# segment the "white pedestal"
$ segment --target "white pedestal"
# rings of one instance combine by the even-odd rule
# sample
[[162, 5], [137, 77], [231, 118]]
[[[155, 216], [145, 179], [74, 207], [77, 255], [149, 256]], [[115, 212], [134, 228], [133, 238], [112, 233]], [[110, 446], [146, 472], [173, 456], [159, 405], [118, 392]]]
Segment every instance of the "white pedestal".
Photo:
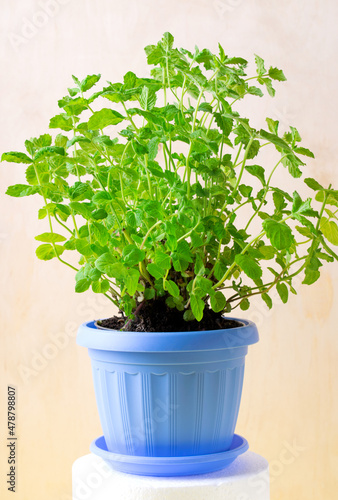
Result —
[[270, 500], [269, 474], [268, 463], [263, 457], [249, 451], [239, 457], [226, 469], [208, 474], [182, 477], [149, 477], [126, 474], [112, 470], [101, 458], [93, 454], [86, 455], [73, 462], [73, 500]]

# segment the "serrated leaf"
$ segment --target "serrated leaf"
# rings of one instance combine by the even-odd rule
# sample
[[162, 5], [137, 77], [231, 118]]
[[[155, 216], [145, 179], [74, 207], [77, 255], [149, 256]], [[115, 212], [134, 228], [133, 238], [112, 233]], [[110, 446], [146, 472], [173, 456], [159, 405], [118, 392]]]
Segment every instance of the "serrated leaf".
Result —
[[263, 293], [261, 296], [264, 301], [268, 307], [270, 309], [271, 309], [273, 304], [272, 301], [271, 297], [266, 293]]
[[277, 291], [283, 303], [287, 303], [289, 294], [288, 289], [285, 283], [279, 282], [276, 286]]
[[199, 111], [212, 113], [213, 112], [213, 108], [212, 107], [209, 103], [205, 102], [203, 102], [199, 105], [198, 110]]
[[63, 252], [65, 250], [63, 246], [57, 245], [54, 246], [50, 244], [43, 244], [36, 248], [36, 256], [41, 260], [50, 260], [55, 257], [56, 257], [56, 255], [55, 248], [59, 257]]
[[128, 89], [134, 88], [136, 84], [136, 74], [131, 71], [130, 71], [126, 73], [123, 78], [125, 88]]
[[85, 278], [84, 278], [77, 281], [75, 287], [75, 292], [78, 293], [82, 293], [88, 290], [91, 284], [91, 282], [89, 279]]
[[153, 109], [155, 105], [156, 101], [156, 96], [155, 92], [150, 89], [149, 87], [145, 86], [142, 89], [141, 96], [140, 94], [139, 101], [141, 106], [143, 110], [149, 111]]
[[35, 194], [40, 191], [39, 190], [39, 186], [33, 186], [21, 184], [15, 184], [17, 185], [9, 186], [7, 189], [6, 194], [13, 197], [20, 197], [29, 196]]
[[316, 270], [308, 269], [309, 268], [305, 269], [305, 277], [303, 281], [301, 282], [304, 284], [311, 285], [316, 282], [319, 278], [320, 276], [320, 272]]
[[160, 251], [162, 250], [158, 250], [155, 252], [155, 256], [154, 258], [155, 264], [159, 266], [162, 269], [166, 271], [170, 269], [171, 267], [171, 259], [170, 255], [166, 254], [167, 253]]
[[268, 76], [274, 80], [281, 81], [285, 81], [287, 80], [282, 70], [279, 69], [275, 67], [270, 67], [268, 74], [270, 75]]
[[132, 296], [136, 293], [138, 283], [140, 275], [139, 271], [136, 269], [132, 268], [127, 270], [127, 273], [125, 279], [124, 277], [124, 282], [126, 286], [128, 294]]
[[89, 242], [86, 238], [82, 238], [84, 239], [76, 239], [75, 244], [76, 249], [80, 254], [86, 256], [84, 257], [88, 257], [92, 255], [93, 253], [91, 246]]
[[262, 275], [262, 270], [258, 263], [252, 258], [249, 255], [245, 254], [239, 254], [235, 256], [235, 261], [237, 264], [244, 272], [248, 277], [254, 280], [260, 278]]
[[[150, 139], [147, 145], [148, 149], [148, 154], [149, 160], [155, 160], [156, 157], [158, 153], [159, 141], [160, 140], [156, 137], [154, 137]], [[162, 174], [162, 169], [160, 171]]]
[[79, 83], [79, 86], [81, 89], [83, 93], [91, 88], [100, 80], [101, 76], [102, 75], [99, 74], [95, 75], [89, 75]]
[[320, 221], [320, 229], [326, 239], [332, 244], [336, 246], [338, 246], [338, 228], [337, 224], [333, 221], [332, 221], [325, 217], [322, 217]]
[[262, 222], [263, 227], [266, 232], [268, 238], [270, 239], [271, 243], [276, 249], [281, 250], [289, 249], [292, 244], [294, 240], [291, 229], [288, 225], [283, 222], [278, 222], [272, 219], [267, 219]]
[[104, 225], [100, 223], [95, 222], [91, 222], [90, 229], [99, 243], [99, 244], [103, 246], [107, 244], [110, 236], [108, 231]]
[[174, 297], [179, 297], [180, 293], [179, 288], [175, 282], [171, 280], [167, 280], [165, 283], [165, 289]]
[[273, 134], [262, 129], [261, 129], [259, 133], [262, 138], [267, 140], [276, 146], [280, 148], [285, 151], [292, 152], [292, 151], [289, 145], [281, 138], [275, 134]]
[[92, 282], [92, 289], [94, 293], [105, 293], [109, 291], [110, 285], [108, 280], [102, 279], [104, 280], [100, 280]]
[[314, 154], [308, 149], [303, 147], [295, 147], [294, 150], [296, 152], [299, 154], [312, 158], [315, 158]]
[[109, 253], [103, 253], [95, 262], [95, 267], [100, 271], [105, 274], [106, 274], [111, 277], [117, 277], [113, 275], [115, 274], [116, 276], [116, 270], [119, 269], [123, 275], [123, 270], [125, 269], [122, 263], [117, 263], [113, 256]]
[[270, 118], [266, 118], [266, 121], [270, 132], [276, 135], [278, 135], [279, 120], [274, 120]]
[[131, 266], [137, 265], [140, 262], [145, 258], [145, 254], [144, 250], [139, 249], [136, 245], [130, 244], [123, 249], [122, 253], [122, 257], [126, 265]]
[[161, 44], [164, 50], [167, 52], [172, 49], [174, 41], [174, 38], [172, 34], [168, 32], [165, 32], [161, 40]]
[[322, 185], [318, 183], [315, 179], [311, 178], [305, 178], [304, 181], [305, 184], [310, 188], [315, 191], [319, 191], [324, 189]]
[[50, 119], [49, 128], [60, 128], [60, 129], [65, 131], [69, 131], [73, 130], [73, 122], [71, 118], [66, 116], [65, 114], [59, 114]]
[[262, 256], [263, 259], [268, 260], [272, 259], [275, 255], [275, 249], [271, 246], [264, 245], [264, 246], [259, 247], [259, 251]]
[[25, 153], [17, 152], [4, 152], [1, 157], [1, 161], [4, 161], [14, 163], [23, 163], [28, 164], [32, 163], [32, 159], [29, 158]]
[[265, 176], [265, 170], [262, 166], [256, 165], [247, 165], [245, 168], [248, 173], [258, 178], [264, 187], [266, 185]]
[[164, 278], [166, 271], [158, 265], [154, 263], [150, 263], [147, 265], [147, 269], [150, 274], [156, 279]]
[[215, 294], [211, 295], [210, 298], [210, 304], [213, 311], [217, 313], [217, 312], [224, 310], [226, 304], [226, 300], [222, 292], [220, 291], [216, 291]]
[[256, 55], [255, 56], [255, 60], [257, 68], [257, 73], [260, 77], [261, 76], [265, 74], [266, 74], [266, 70], [264, 65], [264, 61], [260, 56]]
[[51, 156], [55, 155], [59, 155], [64, 156], [65, 152], [64, 148], [55, 146], [45, 146], [47, 147], [43, 147], [36, 152], [34, 158], [35, 161]]
[[193, 313], [197, 321], [201, 321], [203, 317], [203, 313], [205, 306], [205, 304], [203, 300], [199, 298], [192, 294], [190, 296], [190, 301], [192, 313]]
[[112, 125], [116, 125], [125, 119], [119, 112], [108, 108], [104, 108], [100, 110], [95, 112], [91, 116], [88, 121], [88, 128], [91, 130], [100, 130], [108, 126]]
[[47, 233], [43, 233], [35, 237], [36, 240], [42, 242], [49, 243], [53, 243], [66, 241], [66, 238], [63, 236], [59, 234], [55, 233], [45, 232]]

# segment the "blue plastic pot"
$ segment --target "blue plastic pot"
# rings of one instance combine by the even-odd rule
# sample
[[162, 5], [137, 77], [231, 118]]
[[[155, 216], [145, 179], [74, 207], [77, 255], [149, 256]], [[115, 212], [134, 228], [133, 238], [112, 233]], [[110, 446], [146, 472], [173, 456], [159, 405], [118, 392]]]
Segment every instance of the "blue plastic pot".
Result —
[[170, 332], [148, 333], [123, 332], [97, 328], [93, 322], [85, 323], [79, 328], [77, 343], [88, 348], [92, 363], [95, 393], [107, 451], [124, 456], [165, 457], [182, 457], [221, 453], [230, 449], [233, 440], [242, 392], [245, 358], [249, 345], [256, 343], [259, 337], [256, 326], [250, 321], [238, 320], [242, 325], [233, 329], [193, 332]]

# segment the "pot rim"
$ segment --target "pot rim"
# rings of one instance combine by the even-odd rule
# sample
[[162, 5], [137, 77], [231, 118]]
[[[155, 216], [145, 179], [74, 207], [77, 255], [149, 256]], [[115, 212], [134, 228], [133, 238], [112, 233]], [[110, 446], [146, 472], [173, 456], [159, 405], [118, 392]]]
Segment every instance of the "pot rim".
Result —
[[229, 329], [182, 332], [133, 332], [99, 328], [95, 325], [95, 321], [90, 321], [83, 324], [79, 327], [77, 338], [77, 344], [91, 349], [126, 352], [164, 352], [201, 351], [220, 350], [237, 348], [251, 345], [257, 343], [259, 339], [258, 331], [256, 326], [252, 321], [233, 317], [225, 318], [241, 322], [241, 326]]

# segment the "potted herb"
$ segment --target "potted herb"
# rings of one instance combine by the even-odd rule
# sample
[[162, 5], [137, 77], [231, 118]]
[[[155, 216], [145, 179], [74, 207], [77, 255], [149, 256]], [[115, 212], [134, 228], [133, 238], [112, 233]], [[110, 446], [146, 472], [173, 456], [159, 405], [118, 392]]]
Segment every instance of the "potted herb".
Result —
[[[153, 67], [150, 77], [139, 78], [132, 71], [125, 74], [122, 83], [110, 83], [93, 93], [92, 88], [100, 81], [100, 75], [91, 75], [82, 80], [73, 77], [74, 85], [59, 102], [60, 113], [50, 120], [50, 129], [62, 129], [53, 139], [49, 133], [25, 142], [27, 153], [9, 152], [2, 155], [4, 161], [27, 164], [26, 183], [8, 187], [7, 194], [17, 197], [39, 194], [43, 201], [38, 217], [46, 221], [46, 230], [38, 236], [37, 257], [43, 260], [56, 258], [76, 272], [75, 292], [91, 291], [104, 294], [121, 312], [111, 319], [84, 324], [79, 330], [78, 343], [87, 346], [92, 359], [95, 389], [105, 439], [93, 445], [113, 454], [115, 466], [127, 471], [155, 474], [204, 472], [223, 467], [228, 457], [224, 455], [232, 446], [240, 399], [247, 346], [258, 341], [257, 328], [251, 322], [223, 316], [238, 308], [248, 310], [252, 296], [260, 295], [270, 309], [273, 304], [268, 292], [275, 286], [284, 304], [295, 291], [292, 280], [302, 273], [304, 284], [311, 285], [319, 278], [321, 263], [338, 259], [331, 245], [338, 245], [337, 217], [338, 191], [311, 178], [304, 178], [310, 194], [304, 200], [296, 190], [289, 192], [274, 184], [274, 173], [279, 168], [295, 179], [301, 178], [306, 157], [314, 158], [312, 152], [300, 145], [301, 137], [295, 127], [282, 135], [278, 122], [267, 117], [265, 129], [256, 130], [247, 118], [236, 110], [236, 103], [250, 95], [261, 97], [264, 89], [274, 97], [273, 81], [285, 81], [282, 70], [272, 67], [266, 69], [262, 59], [256, 55], [256, 74], [246, 75], [247, 61], [240, 57], [228, 57], [220, 45], [218, 54], [196, 48], [194, 52], [173, 47], [173, 35], [165, 33], [160, 43], [146, 47], [147, 61]], [[273, 165], [263, 164], [261, 150], [274, 147], [278, 157]], [[77, 266], [71, 259], [72, 251], [81, 255]], [[245, 441], [236, 441], [237, 450], [245, 449]]]

